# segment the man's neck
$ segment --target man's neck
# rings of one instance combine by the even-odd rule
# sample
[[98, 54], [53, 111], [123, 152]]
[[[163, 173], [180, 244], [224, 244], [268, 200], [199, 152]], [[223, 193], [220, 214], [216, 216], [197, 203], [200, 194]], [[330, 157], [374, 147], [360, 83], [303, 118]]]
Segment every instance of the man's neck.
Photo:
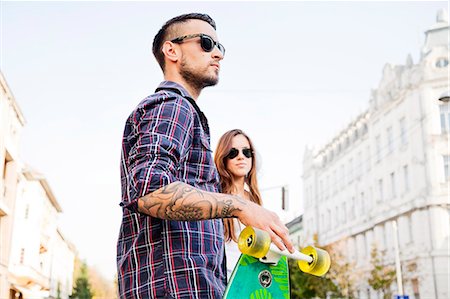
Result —
[[193, 98], [196, 102], [200, 94], [201, 90], [198, 90], [187, 83], [181, 76], [166, 74], [164, 77], [165, 80], [174, 82], [183, 86], [192, 98]]

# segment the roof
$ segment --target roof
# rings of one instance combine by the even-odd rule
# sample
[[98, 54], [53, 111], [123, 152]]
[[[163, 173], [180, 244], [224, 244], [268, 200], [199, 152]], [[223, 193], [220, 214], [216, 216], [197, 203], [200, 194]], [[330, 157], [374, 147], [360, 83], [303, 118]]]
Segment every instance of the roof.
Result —
[[25, 177], [29, 180], [31, 180], [38, 181], [41, 185], [45, 191], [49, 199], [52, 204], [56, 209], [58, 212], [62, 212], [62, 209], [57, 200], [52, 190], [51, 189], [49, 184], [44, 175], [28, 167], [22, 171]]

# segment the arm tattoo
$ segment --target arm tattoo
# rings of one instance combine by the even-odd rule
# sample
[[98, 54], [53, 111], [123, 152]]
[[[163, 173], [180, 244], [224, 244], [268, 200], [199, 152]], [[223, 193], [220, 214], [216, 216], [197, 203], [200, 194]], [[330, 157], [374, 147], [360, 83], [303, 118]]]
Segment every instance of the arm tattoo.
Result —
[[246, 206], [246, 202], [239, 197], [230, 195], [203, 191], [181, 182], [174, 182], [140, 198], [139, 199], [139, 211], [154, 217], [171, 220], [188, 221], [193, 221], [220, 218], [226, 218], [235, 217], [235, 213], [242, 210], [236, 207], [236, 202]]

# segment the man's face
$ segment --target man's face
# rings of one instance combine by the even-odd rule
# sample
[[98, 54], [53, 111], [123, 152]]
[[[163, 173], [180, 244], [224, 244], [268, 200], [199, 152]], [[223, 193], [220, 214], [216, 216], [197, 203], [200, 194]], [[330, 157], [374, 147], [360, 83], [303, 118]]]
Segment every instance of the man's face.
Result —
[[[200, 37], [194, 37], [196, 38], [187, 39], [180, 43], [181, 54], [179, 64], [179, 72], [185, 81], [196, 88], [201, 89], [208, 86], [212, 86], [217, 84], [219, 79], [220, 62], [223, 58], [223, 55], [217, 47], [214, 47], [211, 52], [207, 52], [201, 48]], [[213, 27], [206, 22], [199, 20], [191, 20], [182, 25], [179, 31], [181, 36], [200, 33], [205, 34], [213, 38], [214, 41], [217, 41], [217, 36]]]

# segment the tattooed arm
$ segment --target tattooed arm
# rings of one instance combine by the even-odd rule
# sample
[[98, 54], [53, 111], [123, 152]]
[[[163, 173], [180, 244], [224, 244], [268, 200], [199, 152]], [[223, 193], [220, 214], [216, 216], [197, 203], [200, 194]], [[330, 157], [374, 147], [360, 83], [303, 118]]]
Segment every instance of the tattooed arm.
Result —
[[282, 250], [286, 248], [292, 253], [294, 250], [292, 243], [289, 239], [288, 230], [276, 214], [250, 201], [244, 200], [237, 196], [233, 195], [209, 192], [201, 190], [181, 182], [174, 182], [138, 199], [138, 211], [156, 218], [183, 221], [194, 221], [219, 218], [237, 217], [245, 225], [250, 225], [267, 231], [270, 235], [274, 243]]
[[171, 220], [188, 221], [205, 220], [207, 219], [237, 217], [236, 212], [242, 210], [238, 206], [246, 205], [245, 201], [236, 196], [218, 193], [203, 191], [181, 182], [174, 182], [140, 198], [138, 201], [138, 211], [158, 218]]

